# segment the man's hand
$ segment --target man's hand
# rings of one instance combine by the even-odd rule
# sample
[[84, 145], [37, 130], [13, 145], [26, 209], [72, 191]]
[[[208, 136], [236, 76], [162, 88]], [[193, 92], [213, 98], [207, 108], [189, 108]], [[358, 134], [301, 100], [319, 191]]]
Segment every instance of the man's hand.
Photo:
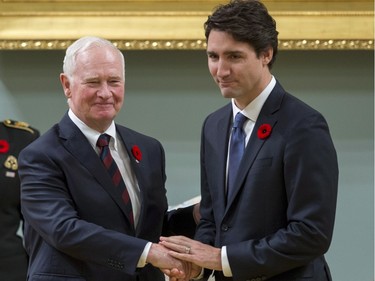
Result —
[[147, 263], [151, 263], [154, 267], [158, 267], [163, 273], [169, 276], [170, 281], [188, 281], [191, 274], [191, 264], [187, 262], [177, 259], [170, 255], [169, 254], [170, 250], [161, 245], [153, 243], [151, 247], [148, 255], [146, 261]]
[[176, 258], [184, 261], [193, 263], [194, 264], [191, 271], [195, 275], [190, 275], [190, 277], [194, 277], [198, 275], [196, 270], [200, 271], [199, 267], [213, 270], [222, 271], [221, 256], [221, 249], [213, 247], [191, 239], [184, 236], [173, 236], [169, 237], [160, 237], [160, 244], [167, 248], [171, 250], [170, 255]]

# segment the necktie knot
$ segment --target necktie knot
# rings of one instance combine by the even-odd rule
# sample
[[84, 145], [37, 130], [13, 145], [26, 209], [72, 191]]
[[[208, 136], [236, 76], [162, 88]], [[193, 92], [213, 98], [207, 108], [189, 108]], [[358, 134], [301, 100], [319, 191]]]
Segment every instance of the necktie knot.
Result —
[[110, 136], [107, 134], [101, 134], [98, 139], [97, 142], [97, 146], [101, 148], [102, 148], [109, 145], [109, 143], [111, 136]]
[[233, 128], [242, 128], [244, 123], [248, 118], [239, 112], [239, 113], [236, 114], [233, 126]]

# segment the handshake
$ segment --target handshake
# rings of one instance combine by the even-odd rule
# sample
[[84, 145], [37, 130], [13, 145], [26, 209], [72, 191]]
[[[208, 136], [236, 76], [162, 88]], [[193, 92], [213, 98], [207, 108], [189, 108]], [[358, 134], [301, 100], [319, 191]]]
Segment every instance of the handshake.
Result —
[[220, 271], [222, 270], [221, 259], [221, 249], [210, 246], [183, 236], [173, 236], [169, 237], [161, 237], [159, 244], [153, 243], [150, 250], [147, 258], [147, 262], [160, 269], [164, 274], [168, 276], [170, 281], [186, 281], [200, 277], [203, 268]]

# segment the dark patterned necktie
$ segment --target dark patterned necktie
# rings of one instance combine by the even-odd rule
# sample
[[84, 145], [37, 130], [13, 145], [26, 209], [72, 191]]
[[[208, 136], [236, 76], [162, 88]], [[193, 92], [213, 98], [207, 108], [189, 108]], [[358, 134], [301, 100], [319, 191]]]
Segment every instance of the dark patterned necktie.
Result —
[[245, 148], [245, 139], [246, 137], [243, 128], [244, 123], [248, 118], [240, 113], [237, 113], [234, 120], [231, 138], [230, 144], [229, 161], [228, 165], [227, 186], [227, 203], [231, 197], [234, 188], [234, 184], [240, 164]]
[[119, 169], [111, 155], [109, 147], [109, 143], [111, 136], [106, 134], [102, 134], [98, 139], [97, 144], [100, 150], [99, 156], [103, 163], [110, 176], [115, 187], [119, 189], [122, 196], [122, 201], [124, 202], [126, 213], [131, 223], [134, 227], [134, 219], [131, 202], [127, 189], [123, 180]]

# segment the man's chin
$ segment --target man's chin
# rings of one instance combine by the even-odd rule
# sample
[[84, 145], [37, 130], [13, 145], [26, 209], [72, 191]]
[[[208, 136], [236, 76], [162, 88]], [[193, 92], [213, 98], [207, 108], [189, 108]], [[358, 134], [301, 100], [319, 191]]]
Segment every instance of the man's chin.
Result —
[[116, 113], [112, 112], [114, 111], [109, 112], [105, 112], [101, 111], [103, 112], [99, 112], [92, 117], [94, 117], [93, 119], [98, 123], [107, 123], [112, 122], [112, 120], [116, 117]]
[[233, 92], [228, 90], [229, 89], [221, 89], [221, 93], [224, 98], [228, 98], [229, 99], [233, 98]]

